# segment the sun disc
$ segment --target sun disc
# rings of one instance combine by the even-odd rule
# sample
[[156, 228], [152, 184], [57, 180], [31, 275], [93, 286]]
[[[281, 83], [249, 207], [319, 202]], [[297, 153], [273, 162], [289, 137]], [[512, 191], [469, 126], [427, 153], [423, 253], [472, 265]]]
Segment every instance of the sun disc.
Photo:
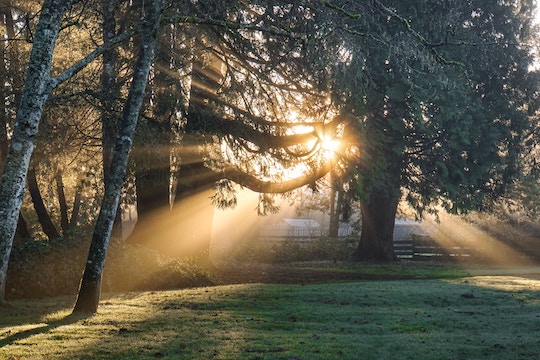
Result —
[[321, 142], [321, 146], [324, 151], [327, 152], [331, 153], [336, 152], [339, 146], [339, 141], [334, 138], [328, 137], [323, 137]]

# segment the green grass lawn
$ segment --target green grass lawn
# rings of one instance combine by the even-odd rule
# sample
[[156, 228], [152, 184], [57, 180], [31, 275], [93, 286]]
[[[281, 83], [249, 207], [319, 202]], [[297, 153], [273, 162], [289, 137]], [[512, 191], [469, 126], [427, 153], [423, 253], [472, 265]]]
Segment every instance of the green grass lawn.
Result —
[[9, 307], [0, 308], [0, 359], [270, 359], [540, 359], [540, 281], [523, 277], [488, 276], [440, 280], [436, 279], [350, 282], [314, 285], [229, 285], [185, 290], [104, 295], [97, 314], [91, 317], [69, 316], [74, 298], [13, 301]]

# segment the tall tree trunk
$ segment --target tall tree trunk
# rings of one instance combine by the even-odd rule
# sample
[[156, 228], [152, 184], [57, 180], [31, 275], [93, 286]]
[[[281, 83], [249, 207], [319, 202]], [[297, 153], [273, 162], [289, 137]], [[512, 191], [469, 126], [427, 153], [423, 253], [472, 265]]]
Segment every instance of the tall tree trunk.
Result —
[[170, 205], [169, 199], [170, 187], [170, 178], [169, 161], [165, 162], [167, 163], [157, 164], [155, 168], [141, 171], [136, 171], [137, 210], [138, 216], [138, 221], [144, 222], [146, 216], [152, 214], [155, 210], [169, 209]]
[[[3, 42], [0, 55], [0, 99], [6, 99], [7, 95], [6, 83], [11, 83], [11, 88], [15, 90], [15, 101], [11, 108], [15, 110], [20, 102], [20, 95], [19, 90], [22, 84], [22, 80], [20, 79], [17, 55], [12, 51], [17, 47], [13, 46], [8, 47], [9, 42]], [[0, 173], [3, 172], [3, 167], [6, 162], [9, 149], [9, 141], [7, 131], [8, 124], [11, 124], [11, 120], [8, 114], [5, 101], [0, 101]], [[3, 18], [7, 37], [9, 39], [15, 39], [15, 27], [13, 19], [11, 1], [6, 1], [4, 7], [0, 8], [0, 18]], [[20, 213], [19, 218], [14, 238], [14, 245], [22, 240], [31, 236], [26, 221]], [[5, 60], [8, 59], [9, 65], [9, 72]]]
[[336, 188], [331, 180], [330, 189], [330, 198], [329, 221], [329, 225], [328, 236], [331, 238], [337, 238], [338, 232], [339, 214], [336, 210]]
[[[7, 74], [7, 70], [5, 60], [8, 57], [7, 44], [4, 40], [0, 44], [0, 100], [0, 124], [0, 171], [1, 171], [7, 158], [7, 155], [9, 147], [8, 136], [7, 132], [8, 116], [5, 100], [7, 96], [6, 84], [9, 82]], [[7, 17], [11, 10], [9, 7], [2, 9], [0, 7], [0, 21]], [[2, 38], [6, 35], [1, 34]]]
[[331, 170], [330, 175], [330, 183], [331, 187], [330, 194], [330, 212], [329, 235], [330, 238], [337, 238], [339, 235], [340, 218], [342, 213], [343, 205], [343, 185], [341, 180]]
[[[170, 192], [170, 170], [167, 162], [167, 166], [153, 169], [140, 169], [136, 170], [136, 177], [135, 181], [137, 197], [137, 221], [131, 233], [126, 240], [127, 243], [136, 243], [150, 245], [150, 241], [155, 242], [167, 241], [161, 236], [163, 232], [159, 232], [160, 224], [156, 222], [156, 214], [159, 213], [166, 215], [170, 208], [169, 196]], [[156, 231], [149, 238], [147, 229], [154, 228]]]
[[97, 221], [95, 227], [83, 276], [74, 312], [85, 313], [96, 313], [98, 306], [101, 287], [102, 274], [105, 262], [106, 254], [121, 194], [123, 181], [126, 174], [127, 163], [139, 114], [144, 96], [149, 73], [154, 56], [157, 40], [157, 34], [161, 17], [162, 1], [158, 0], [145, 2], [144, 10], [145, 16], [142, 22], [142, 40], [127, 100], [124, 109], [108, 178], [105, 184], [105, 191]]
[[60, 220], [62, 231], [65, 236], [69, 230], [68, 209], [67, 203], [64, 190], [64, 185], [63, 180], [62, 173], [59, 169], [55, 176], [56, 187], [60, 211]]
[[394, 260], [393, 237], [395, 218], [399, 197], [385, 194], [386, 193], [375, 193], [370, 196], [369, 200], [361, 200], [360, 202], [362, 221], [362, 228], [360, 241], [358, 247], [352, 256], [356, 260], [364, 260], [384, 262], [390, 262]]
[[[126, 242], [131, 243], [139, 243], [149, 245], [153, 242], [158, 243], [167, 241], [160, 223], [156, 221], [156, 213], [166, 217], [170, 207], [170, 188], [171, 174], [170, 170], [171, 130], [167, 121], [159, 122], [148, 120], [136, 136], [134, 147], [131, 158], [135, 164], [135, 179], [137, 199], [137, 222]], [[153, 234], [149, 234], [147, 229], [154, 229]]]
[[200, 121], [204, 122], [205, 104], [210, 94], [217, 96], [225, 75], [223, 61], [218, 57], [212, 57], [210, 62], [201, 60], [205, 57], [195, 54], [192, 59], [192, 72], [187, 120], [185, 127], [186, 133], [182, 140], [180, 152], [181, 164], [177, 177], [174, 202], [172, 208], [172, 215], [178, 223], [178, 230], [174, 239], [177, 244], [177, 255], [185, 257], [196, 257], [199, 265], [210, 270], [214, 268], [210, 258], [210, 250], [214, 209], [210, 199], [213, 192], [212, 188], [215, 182], [219, 180], [221, 176], [205, 166], [204, 154], [199, 150], [206, 142], [204, 136], [198, 135], [197, 125]]
[[0, 304], [5, 303], [5, 289], [7, 269], [24, 193], [28, 168], [44, 105], [54, 85], [51, 84], [50, 71], [55, 44], [63, 16], [74, 0], [45, 0], [43, 4], [38, 25], [34, 33], [33, 44], [27, 71], [23, 95], [20, 102], [9, 150], [0, 185], [0, 232], [2, 236], [0, 240]]
[[340, 219], [342, 214], [343, 208], [343, 204], [344, 192], [342, 189], [338, 189], [332, 191], [330, 218], [329, 237], [334, 238], [339, 237]]
[[[102, 56], [103, 65], [101, 76], [101, 96], [102, 144], [103, 168], [104, 179], [109, 179], [109, 173], [118, 130], [118, 118], [116, 106], [116, 102], [120, 96], [120, 89], [116, 78], [117, 74], [117, 60], [118, 56], [116, 48], [112, 47], [104, 52]], [[101, 0], [103, 11], [103, 20], [102, 27], [104, 44], [108, 44], [116, 35], [116, 23], [115, 14], [116, 0]], [[120, 205], [117, 210], [111, 237], [119, 239], [122, 239], [122, 213]]]
[[213, 266], [210, 260], [211, 233], [214, 213], [214, 207], [210, 199], [213, 192], [212, 187], [214, 183], [220, 179], [220, 175], [205, 166], [203, 154], [199, 150], [200, 145], [205, 141], [202, 136], [192, 135], [185, 135], [183, 140], [182, 149], [180, 154], [182, 163], [177, 180], [172, 214], [178, 223], [178, 230], [175, 236], [175, 240], [179, 245], [176, 255], [186, 257], [196, 257], [200, 266], [212, 270]]
[[[190, 100], [183, 104], [177, 102], [172, 104], [169, 96], [159, 92], [159, 89], [167, 87], [168, 72], [157, 72], [155, 79], [157, 89], [155, 102], [157, 111], [152, 115], [163, 121], [178, 111], [178, 106], [188, 106], [187, 124], [184, 128], [184, 133], [178, 155], [181, 163], [177, 176], [172, 209], [168, 212], [170, 165], [168, 159], [162, 157], [173, 149], [167, 150], [171, 140], [171, 130], [164, 132], [170, 136], [154, 145], [163, 152], [148, 151], [136, 155], [147, 160], [151, 154], [150, 168], [146, 163], [142, 168], [138, 165], [137, 186], [138, 221], [132, 235], [129, 240], [133, 242], [142, 242], [171, 256], [180, 257], [196, 257], [200, 265], [209, 269], [213, 268], [209, 255], [214, 208], [211, 202], [212, 186], [222, 176], [204, 166], [204, 156], [198, 149], [206, 143], [204, 137], [198, 135], [196, 123], [201, 119], [205, 100], [210, 92], [216, 96], [224, 78], [223, 63], [219, 57], [214, 57], [209, 65], [202, 57], [192, 56], [190, 81], [184, 81], [177, 89], [186, 87], [190, 95], [185, 98]], [[171, 49], [167, 49], [161, 60], [166, 60]], [[168, 64], [162, 68], [170, 68]]]
[[31, 236], [30, 232], [29, 232], [27, 224], [24, 218], [21, 213], [19, 213], [19, 217], [13, 243], [15, 245], [22, 241], [24, 239], [30, 238]]
[[132, 233], [126, 241], [133, 243], [140, 243], [157, 250], [167, 256], [176, 257], [189, 257], [196, 258], [199, 265], [208, 269], [213, 269], [209, 257], [209, 251], [214, 210], [210, 198], [213, 193], [212, 186], [217, 179], [217, 174], [205, 166], [202, 158], [190, 151], [198, 147], [185, 145], [189, 149], [189, 154], [185, 152], [181, 155], [183, 163], [179, 172], [176, 184], [174, 201], [170, 210], [169, 200], [169, 162], [164, 162], [158, 167], [159, 161], [155, 160], [156, 169], [139, 173], [137, 179], [137, 190], [138, 216], [137, 223]]
[[[14, 43], [16, 38], [15, 25], [12, 12], [12, 0], [6, 0], [0, 8], [0, 21], [3, 20], [5, 27], [5, 36], [12, 41], [11, 47], [9, 41], [2, 41], [1, 49], [0, 70], [0, 88], [1, 90], [0, 99], [6, 99], [9, 91], [6, 87], [6, 84], [11, 84], [11, 89], [15, 90], [15, 101], [11, 105], [11, 111], [15, 111], [20, 102], [20, 94], [19, 90], [22, 86], [22, 80], [20, 76], [22, 69], [19, 69], [19, 60], [15, 51], [16, 47]], [[8, 110], [6, 107], [6, 101], [0, 101], [0, 142], [1, 166], [3, 169], [9, 149], [9, 144], [7, 132], [7, 126], [11, 124], [11, 120], [8, 114]]]
[[39, 187], [37, 180], [35, 168], [31, 168], [28, 172], [28, 186], [29, 190], [32, 200], [38, 219], [43, 231], [50, 240], [56, 239], [61, 237], [61, 236], [49, 215], [45, 206], [43, 200]]
[[210, 250], [213, 218], [214, 214], [214, 207], [211, 202], [210, 198], [213, 193], [212, 187], [215, 181], [217, 181], [216, 174], [211, 170], [204, 166], [202, 161], [184, 165], [181, 168], [177, 184], [174, 204], [172, 214], [178, 223], [178, 231], [174, 240], [178, 245], [176, 255], [184, 257], [195, 257], [199, 266], [211, 270], [213, 269], [213, 265], [210, 259]]
[[76, 187], [71, 216], [69, 222], [69, 228], [72, 229], [76, 227], [77, 225], [78, 220], [81, 201], [83, 188], [84, 188], [84, 179], [81, 179]]

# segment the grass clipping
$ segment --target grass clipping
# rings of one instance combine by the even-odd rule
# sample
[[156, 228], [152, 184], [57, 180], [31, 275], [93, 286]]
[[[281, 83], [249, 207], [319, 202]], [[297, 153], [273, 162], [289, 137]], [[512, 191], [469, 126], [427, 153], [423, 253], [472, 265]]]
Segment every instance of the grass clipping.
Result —
[[97, 315], [87, 318], [70, 316], [71, 299], [58, 298], [35, 301], [15, 301], [8, 307], [0, 309], [0, 359], [146, 359], [150, 358], [185, 359], [401, 359], [525, 359], [540, 358], [540, 281], [521, 277], [483, 276], [452, 280], [421, 280], [379, 281], [307, 285], [232, 285], [172, 291], [130, 293], [104, 297]]

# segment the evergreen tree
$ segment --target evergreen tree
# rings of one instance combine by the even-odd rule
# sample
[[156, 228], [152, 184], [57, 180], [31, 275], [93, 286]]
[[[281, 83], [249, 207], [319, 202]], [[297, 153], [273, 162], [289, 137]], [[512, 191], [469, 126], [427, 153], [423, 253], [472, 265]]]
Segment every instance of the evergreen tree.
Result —
[[[421, 214], [440, 205], [452, 212], [480, 209], [503, 193], [518, 172], [520, 146], [528, 118], [527, 110], [533, 105], [536, 84], [532, 83], [529, 69], [532, 59], [529, 50], [523, 45], [530, 41], [532, 12], [531, 3], [526, 1], [509, 4], [498, 2], [398, 2], [391, 7], [374, 1], [376, 11], [361, 14], [364, 21], [349, 18], [345, 30], [356, 35], [348, 40], [341, 51], [349, 56], [348, 61], [335, 70], [334, 97], [342, 103], [342, 114], [352, 118], [359, 142], [359, 160], [354, 168], [352, 189], [360, 199], [362, 215], [362, 236], [354, 258], [386, 261], [393, 260], [392, 236], [397, 204], [403, 196]], [[358, 36], [359, 30], [380, 36]]]

